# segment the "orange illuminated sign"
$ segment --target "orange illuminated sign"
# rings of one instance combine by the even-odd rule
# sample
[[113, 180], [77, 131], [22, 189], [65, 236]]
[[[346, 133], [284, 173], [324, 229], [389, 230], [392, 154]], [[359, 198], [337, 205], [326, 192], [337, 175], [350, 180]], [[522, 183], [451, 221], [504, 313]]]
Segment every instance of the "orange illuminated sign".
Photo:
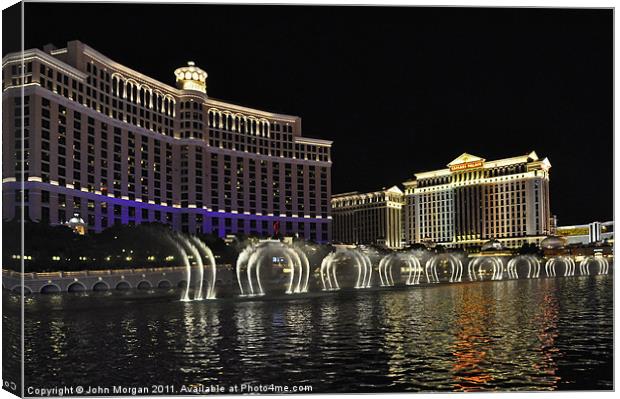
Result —
[[474, 161], [472, 162], [467, 162], [450, 166], [450, 171], [456, 171], [469, 169], [482, 167], [484, 163], [483, 161]]

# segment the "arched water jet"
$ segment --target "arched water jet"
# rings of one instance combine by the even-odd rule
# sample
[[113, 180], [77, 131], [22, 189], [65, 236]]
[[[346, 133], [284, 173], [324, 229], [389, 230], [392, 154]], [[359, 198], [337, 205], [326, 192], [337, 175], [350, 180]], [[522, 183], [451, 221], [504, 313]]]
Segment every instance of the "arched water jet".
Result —
[[567, 276], [574, 276], [575, 274], [576, 267], [574, 259], [571, 257], [567, 257], [567, 261], [569, 262], [569, 268], [568, 273], [564, 274]]
[[398, 254], [394, 253], [383, 256], [380, 261], [378, 270], [380, 279], [380, 285], [384, 287], [394, 286], [394, 281], [392, 272], [391, 268], [393, 259], [398, 259]]
[[171, 234], [167, 236], [168, 239], [173, 245], [177, 250], [185, 266], [185, 270], [187, 278], [187, 284], [180, 300], [186, 302], [192, 301], [189, 296], [189, 291], [192, 271], [191, 270], [191, 265], [188, 258], [187, 253], [182, 245], [177, 241], [176, 236]]
[[609, 263], [607, 259], [601, 256], [588, 256], [581, 261], [579, 266], [581, 275], [590, 275], [590, 263], [595, 262], [598, 267], [597, 274], [608, 274], [609, 268]]
[[[504, 268], [502, 260], [497, 256], [479, 256], [469, 261], [468, 266], [468, 274], [470, 281], [483, 281], [486, 274], [487, 276], [489, 271], [483, 270], [483, 266], [490, 263], [492, 267], [492, 274], [490, 280], [494, 281], [503, 279], [503, 268]], [[510, 265], [506, 267], [508, 269], [513, 265]]]
[[[276, 258], [283, 259], [279, 265], [283, 265], [280, 273], [289, 273], [288, 282], [284, 291], [287, 294], [302, 293], [307, 292], [308, 288], [310, 269], [309, 263], [307, 257], [302, 250], [279, 241], [267, 240], [259, 243], [259, 244], [246, 247], [240, 254], [236, 263], [236, 271], [239, 288], [241, 296], [250, 295], [265, 295], [266, 293], [262, 275], [263, 264], [270, 259]], [[270, 269], [269, 274], [275, 272], [275, 269]], [[272, 268], [275, 264], [271, 261]], [[269, 285], [274, 285], [273, 280]], [[278, 286], [279, 282], [274, 284]]]
[[519, 278], [518, 268], [520, 264], [526, 263], [528, 268], [527, 271], [526, 277], [527, 278], [538, 278], [540, 274], [540, 261], [535, 257], [531, 255], [518, 255], [508, 261], [507, 268], [508, 273], [509, 271], [510, 278]]
[[310, 273], [310, 267], [308, 259], [305, 253], [298, 247], [294, 245], [293, 249], [298, 256], [301, 262], [301, 264], [304, 270], [302, 274], [303, 280], [300, 292], [307, 292], [308, 288]]
[[328, 265], [328, 261], [332, 258], [332, 254], [328, 254], [328, 255], [324, 257], [321, 263], [319, 271], [320, 276], [322, 284], [323, 290], [331, 290], [334, 288], [332, 283], [331, 278], [329, 275]]
[[[404, 264], [406, 266], [407, 273], [404, 284], [409, 285], [419, 284], [419, 280], [422, 273], [422, 269], [420, 261], [416, 256], [408, 253], [392, 253], [381, 258], [378, 269], [381, 287], [388, 287], [393, 286], [396, 284], [393, 271], [394, 264]], [[402, 267], [399, 265], [398, 272], [399, 282], [402, 282]]]
[[551, 277], [556, 275], [555, 270], [555, 259], [548, 259], [545, 264], [545, 270], [547, 277]]
[[519, 277], [518, 272], [516, 266], [515, 258], [512, 258], [507, 262], [506, 269], [508, 276], [509, 279], [518, 279]]
[[453, 254], [447, 253], [435, 255], [428, 259], [425, 266], [425, 272], [428, 283], [439, 283], [440, 279], [438, 274], [437, 267], [439, 262], [447, 262], [450, 266], [450, 273], [449, 282], [458, 282], [462, 281], [463, 266], [461, 260]]
[[477, 281], [477, 276], [475, 270], [476, 266], [481, 262], [483, 258], [481, 257], [475, 257], [468, 262], [468, 274], [470, 281]]
[[384, 279], [384, 268], [385, 264], [390, 256], [393, 256], [391, 255], [386, 255], [380, 259], [378, 270], [379, 274], [380, 282], [380, 286], [385, 287], [383, 286], [388, 286], [388, 282], [387, 279]]
[[[249, 292], [249, 281], [243, 279], [241, 275], [242, 273], [246, 272], [249, 258], [255, 249], [255, 246], [251, 245], [243, 250], [240, 254], [237, 260], [236, 265], [236, 270], [237, 282], [239, 286], [240, 296], [246, 296]], [[245, 290], [244, 287], [243, 281], [246, 281]]]
[[336, 251], [326, 256], [321, 263], [320, 273], [323, 286], [323, 290], [340, 290], [340, 282], [337, 273], [339, 264], [346, 261], [353, 262], [356, 273], [355, 283], [351, 284], [354, 289], [367, 288], [371, 286], [372, 278], [372, 263], [370, 259], [367, 255], [356, 249], [344, 248], [337, 248]]
[[423, 269], [421, 265], [421, 261], [417, 256], [413, 255], [409, 255], [409, 259], [410, 265], [408, 278], [406, 284], [409, 285], [419, 285]]
[[365, 254], [360, 251], [356, 250], [352, 250], [350, 251], [356, 259], [358, 266], [358, 279], [356, 283], [355, 288], [368, 288], [371, 286], [372, 270], [372, 265], [369, 257]]
[[528, 260], [529, 259], [533, 267], [528, 270], [527, 278], [538, 278], [540, 277], [541, 267], [541, 262], [539, 258], [533, 256], [529, 256]]
[[192, 266], [189, 260], [190, 254], [193, 260], [194, 259], [198, 269], [198, 282], [194, 284], [194, 296], [193, 300], [202, 300], [203, 299], [202, 292], [204, 273], [204, 266], [202, 262], [202, 259], [198, 250], [188, 239], [179, 233], [176, 233], [175, 237], [177, 242], [181, 245], [184, 250], [184, 261], [186, 262], [187, 284], [185, 293], [183, 297], [185, 301], [190, 301], [192, 300], [189, 296], [189, 292], [192, 286], [191, 282], [193, 281], [191, 276], [192, 272]]
[[[437, 255], [434, 256], [428, 259], [425, 265], [425, 273], [427, 281], [427, 283], [439, 283], [439, 279], [435, 265], [437, 261]], [[429, 272], [430, 269], [430, 274]]]
[[492, 257], [491, 259], [494, 264], [494, 274], [492, 278], [492, 280], [501, 280], [503, 279], [503, 275], [504, 269], [502, 260], [498, 257]]
[[568, 256], [556, 256], [547, 260], [545, 264], [545, 270], [548, 277], [553, 277], [557, 276], [556, 265], [559, 263], [563, 264], [564, 270], [563, 276], [574, 276], [576, 267], [574, 260]]
[[340, 286], [336, 274], [336, 258], [339, 256], [343, 256], [343, 253], [337, 251], [329, 254], [324, 258], [321, 264], [320, 273], [323, 286], [323, 290], [328, 291], [335, 290], [339, 290]]
[[189, 241], [183, 238], [185, 241], [185, 243], [192, 253], [193, 259], [195, 259], [198, 267], [198, 287], [194, 293], [194, 300], [202, 300], [203, 298], [202, 289], [203, 291], [204, 277], [204, 265], [202, 261], [202, 258], [198, 250], [195, 245], [194, 245]]
[[580, 275], [588, 275], [590, 274], [589, 265], [590, 261], [593, 260], [593, 257], [585, 257], [579, 264]]
[[608, 260], [603, 257], [595, 257], [599, 263], [599, 274], [608, 274], [609, 270], [609, 264]]
[[205, 258], [208, 259], [210, 266], [209, 272], [210, 277], [204, 298], [207, 299], [215, 299], [215, 284], [217, 276], [217, 268], [215, 258], [212, 251], [206, 244], [196, 237], [190, 237]]

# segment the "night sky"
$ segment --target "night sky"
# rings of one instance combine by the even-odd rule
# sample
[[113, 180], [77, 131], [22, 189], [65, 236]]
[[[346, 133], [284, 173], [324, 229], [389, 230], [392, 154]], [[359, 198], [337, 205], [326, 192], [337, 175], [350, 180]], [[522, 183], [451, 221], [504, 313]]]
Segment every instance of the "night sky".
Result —
[[[611, 10], [355, 7], [155, 5], [70, 5], [26, 3], [26, 48], [39, 47], [51, 42], [62, 48], [68, 40], [79, 39], [118, 62], [173, 86], [173, 70], [191, 60], [208, 72], [208, 94], [215, 98], [259, 109], [302, 116], [304, 136], [333, 140], [333, 192], [364, 191], [400, 183], [417, 172], [439, 169], [465, 151], [489, 160], [524, 154], [532, 150], [551, 161], [551, 207], [561, 225], [613, 219], [613, 130], [612, 126], [613, 74], [613, 16]], [[4, 42], [4, 53], [19, 50], [19, 42]]]

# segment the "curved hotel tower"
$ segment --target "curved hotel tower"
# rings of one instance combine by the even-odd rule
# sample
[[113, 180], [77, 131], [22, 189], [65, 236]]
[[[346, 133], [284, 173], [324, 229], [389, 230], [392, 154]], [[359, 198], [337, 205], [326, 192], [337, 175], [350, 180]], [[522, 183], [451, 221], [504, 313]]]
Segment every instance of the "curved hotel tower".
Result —
[[190, 232], [215, 232], [221, 236], [238, 233], [268, 235], [278, 232], [320, 242], [331, 241], [330, 197], [331, 193], [331, 141], [301, 137], [300, 117], [272, 113], [244, 107], [213, 99], [207, 95], [207, 73], [191, 62], [175, 71], [177, 88], [172, 87], [119, 64], [79, 41], [71, 41], [62, 50], [51, 47], [10, 54], [3, 58], [3, 220], [19, 217], [20, 185], [24, 181], [24, 211], [30, 220], [61, 224], [78, 212], [90, 232], [98, 232], [114, 224], [132, 224], [155, 222], [171, 224], [175, 229]]

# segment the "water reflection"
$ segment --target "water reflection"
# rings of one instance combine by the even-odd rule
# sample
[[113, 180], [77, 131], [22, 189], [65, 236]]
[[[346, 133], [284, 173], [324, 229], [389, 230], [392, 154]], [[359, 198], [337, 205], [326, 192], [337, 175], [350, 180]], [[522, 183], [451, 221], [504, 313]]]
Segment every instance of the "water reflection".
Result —
[[[586, 276], [567, 279], [518, 280], [418, 287], [391, 291], [380, 290], [356, 291], [285, 301], [247, 301], [223, 300], [210, 302], [136, 301], [124, 295], [76, 297], [67, 295], [30, 297], [26, 309], [26, 384], [45, 386], [52, 382], [70, 385], [85, 384], [146, 384], [156, 381], [162, 384], [230, 384], [247, 383], [313, 384], [314, 392], [536, 390], [571, 389], [611, 389], [613, 349], [612, 276]], [[14, 306], [7, 297], [6, 306]]]

